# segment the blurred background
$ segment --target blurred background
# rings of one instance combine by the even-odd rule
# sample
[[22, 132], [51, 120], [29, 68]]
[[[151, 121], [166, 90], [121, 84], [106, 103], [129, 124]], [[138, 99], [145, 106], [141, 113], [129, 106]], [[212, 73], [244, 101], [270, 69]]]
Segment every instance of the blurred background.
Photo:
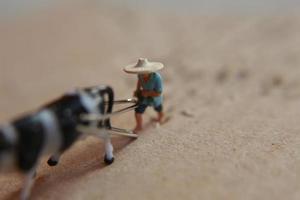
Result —
[[[121, 72], [124, 64], [134, 62], [137, 58], [142, 56], [161, 60], [171, 64], [168, 80], [175, 79], [171, 73], [176, 73], [177, 66], [186, 69], [185, 73], [198, 74], [221, 68], [226, 65], [230, 68], [238, 69], [229, 62], [239, 63], [242, 69], [257, 62], [262, 65], [270, 60], [277, 60], [272, 69], [286, 61], [290, 63], [298, 61], [299, 45], [297, 14], [299, 10], [299, 2], [295, 0], [284, 0], [239, 1], [229, 0], [173, 1], [169, 0], [159, 1], [141, 1], [127, 0], [123, 1], [77, 0], [73, 1], [39, 0], [20, 1], [16, 0], [1, 0], [0, 5], [0, 65], [1, 85], [0, 89], [2, 96], [0, 107], [0, 119], [3, 120], [21, 111], [25, 111], [55, 95], [71, 88], [84, 85], [103, 83], [115, 85], [120, 94], [125, 91], [124, 82], [131, 88], [134, 81], [132, 77], [126, 76]], [[118, 79], [111, 80], [108, 74], [115, 74]], [[23, 99], [21, 104], [18, 99]]]
[[[184, 12], [191, 13], [189, 12], [206, 13], [208, 14], [213, 13], [218, 13], [222, 12], [231, 13], [229, 12], [238, 13], [269, 13], [274, 12], [278, 13], [290, 11], [297, 11], [297, 7], [296, 9], [295, 6], [299, 6], [299, 1], [295, 0], [285, 0], [287, 1], [279, 0], [256, 0], [250, 1], [242, 0], [238, 1], [232, 0], [199, 0], [201, 1], [193, 0], [188, 0], [184, 2], [179, 0], [165, 0], [161, 1], [157, 0], [150, 1], [140, 0], [114, 0], [110, 1], [92, 0], [87, 0], [97, 2], [100, 4], [105, 3], [110, 3], [128, 7], [139, 8], [145, 9], [145, 7], [150, 7], [154, 9]], [[62, 2], [57, 0], [32, 0], [24, 1], [16, 0], [6, 1], [4, 0], [0, 2], [1, 10], [1, 15], [18, 15], [25, 12], [30, 12], [35, 9], [43, 8]]]
[[[300, 143], [299, 131], [300, 105], [300, 1], [296, 0], [152, 0], [113, 0], [109, 1], [91, 0], [0, 0], [0, 122], [6, 122], [22, 113], [35, 110], [47, 102], [76, 87], [104, 84], [113, 86], [117, 99], [131, 97], [137, 78], [121, 71], [125, 65], [136, 62], [139, 57], [146, 57], [150, 60], [163, 62], [166, 66], [162, 73], [164, 80], [165, 109], [172, 116], [172, 120], [158, 131], [154, 129], [132, 144], [126, 139], [113, 140], [117, 151], [117, 164], [105, 169], [102, 160], [103, 150], [99, 140], [89, 139], [79, 143], [65, 155], [62, 164], [53, 170], [42, 163], [38, 173], [37, 183], [33, 192], [33, 199], [210, 199], [299, 199]], [[23, 182], [19, 175], [0, 175], [0, 199], [16, 199]], [[114, 123], [121, 127], [130, 128], [134, 126], [133, 113], [115, 118]], [[146, 120], [153, 116], [153, 110], [145, 114]]]

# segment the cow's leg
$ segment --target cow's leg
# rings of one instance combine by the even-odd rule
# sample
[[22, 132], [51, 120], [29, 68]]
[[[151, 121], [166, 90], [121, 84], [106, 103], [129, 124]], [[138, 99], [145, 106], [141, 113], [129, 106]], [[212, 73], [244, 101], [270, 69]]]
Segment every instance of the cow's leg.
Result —
[[111, 143], [111, 139], [108, 135], [105, 139], [104, 137], [105, 147], [105, 151], [104, 162], [109, 165], [110, 163], [111, 165], [114, 161], [113, 151], [113, 147]]
[[47, 162], [49, 166], [56, 166], [58, 164], [61, 154], [62, 153], [57, 153], [53, 155], [48, 159], [48, 161]]
[[21, 192], [21, 200], [25, 200], [29, 199], [29, 198], [31, 191], [33, 185], [35, 180], [34, 179], [36, 175], [36, 167], [33, 167], [26, 175], [25, 179], [24, 186]]
[[113, 147], [111, 143], [111, 140], [110, 135], [107, 130], [106, 130], [102, 128], [97, 128], [97, 125], [91, 125], [90, 127], [78, 126], [77, 129], [82, 132], [85, 133], [91, 133], [91, 135], [93, 135], [104, 140], [105, 152], [104, 158], [104, 162], [107, 164], [112, 164], [114, 161], [113, 151]]

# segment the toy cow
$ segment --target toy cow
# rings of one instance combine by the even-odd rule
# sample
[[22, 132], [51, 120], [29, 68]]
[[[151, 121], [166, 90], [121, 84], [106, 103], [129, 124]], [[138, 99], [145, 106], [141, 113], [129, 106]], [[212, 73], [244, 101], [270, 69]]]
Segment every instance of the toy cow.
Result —
[[[113, 147], [111, 143], [111, 138], [107, 131], [112, 129], [109, 117], [112, 113], [114, 101], [114, 94], [112, 89], [107, 86], [98, 86], [89, 88], [79, 89], [71, 93], [66, 94], [53, 102], [43, 107], [36, 112], [18, 118], [0, 128], [0, 166], [3, 170], [16, 168], [26, 175], [24, 186], [21, 195], [22, 200], [26, 199], [29, 197], [37, 167], [42, 156], [50, 155], [48, 162], [49, 166], [54, 166], [58, 164], [60, 155], [72, 145], [77, 140], [82, 136], [94, 135], [104, 139], [105, 147], [105, 152], [104, 159], [105, 163], [110, 164], [114, 162]], [[91, 115], [98, 118], [91, 121], [85, 117]], [[126, 131], [122, 129], [116, 129], [116, 131], [122, 132]], [[127, 136], [132, 136], [133, 134], [127, 132]]]

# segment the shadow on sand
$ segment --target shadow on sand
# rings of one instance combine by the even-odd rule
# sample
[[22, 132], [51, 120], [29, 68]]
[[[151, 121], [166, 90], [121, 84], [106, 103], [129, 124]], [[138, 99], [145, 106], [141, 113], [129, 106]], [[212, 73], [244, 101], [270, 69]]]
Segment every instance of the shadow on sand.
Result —
[[[97, 170], [99, 170], [109, 166], [104, 163], [103, 159], [104, 151], [103, 144], [99, 144], [98, 142], [89, 145], [88, 147], [80, 149], [83, 151], [78, 151], [75, 157], [77, 159], [67, 160], [70, 155], [65, 155], [73, 152], [67, 152], [62, 158], [57, 166], [53, 167], [44, 167], [40, 174], [38, 173], [33, 187], [31, 193], [30, 199], [39, 199], [40, 195], [50, 190], [55, 192], [59, 188], [71, 182], [76, 182], [76, 180], [81, 178]], [[114, 148], [114, 152], [116, 153], [120, 151], [135, 140], [130, 138], [122, 137], [117, 137], [112, 139], [112, 141]], [[21, 188], [18, 189], [7, 195], [2, 199], [9, 200], [18, 200], [21, 192]], [[117, 155], [115, 155], [116, 159], [113, 164], [117, 164]], [[44, 163], [41, 164], [44, 165]]]

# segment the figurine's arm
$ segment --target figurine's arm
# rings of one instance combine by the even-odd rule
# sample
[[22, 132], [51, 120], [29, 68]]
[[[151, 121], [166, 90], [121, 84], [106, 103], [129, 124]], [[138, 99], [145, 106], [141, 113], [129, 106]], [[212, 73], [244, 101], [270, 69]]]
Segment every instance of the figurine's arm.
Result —
[[141, 83], [139, 79], [138, 78], [137, 84], [136, 91], [140, 91], [141, 89]]
[[141, 91], [141, 84], [139, 79], [138, 78], [136, 89], [134, 92], [134, 96], [137, 97], [138, 97], [138, 93], [142, 92]]
[[143, 90], [142, 92], [142, 96], [147, 97], [156, 97], [161, 95], [161, 92], [151, 91]]

